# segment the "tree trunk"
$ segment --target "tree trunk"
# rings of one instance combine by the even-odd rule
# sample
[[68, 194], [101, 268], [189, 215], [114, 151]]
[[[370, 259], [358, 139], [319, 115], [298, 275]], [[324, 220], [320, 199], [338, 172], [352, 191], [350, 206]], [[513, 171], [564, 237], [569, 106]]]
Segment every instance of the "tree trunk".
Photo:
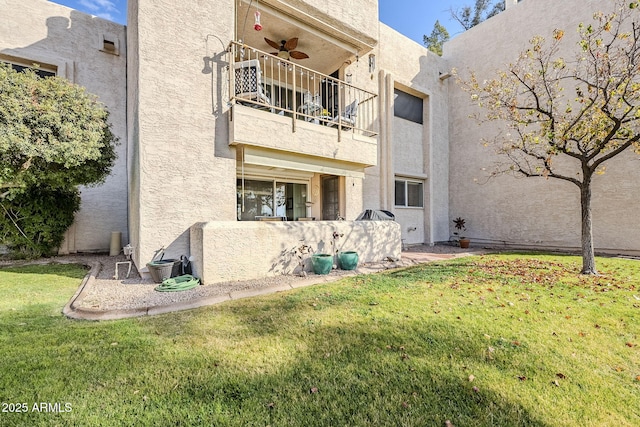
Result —
[[598, 274], [596, 268], [593, 242], [592, 223], [591, 198], [591, 188], [592, 174], [583, 167], [583, 180], [581, 188], [581, 211], [582, 215], [581, 240], [583, 264], [581, 274], [593, 275]]

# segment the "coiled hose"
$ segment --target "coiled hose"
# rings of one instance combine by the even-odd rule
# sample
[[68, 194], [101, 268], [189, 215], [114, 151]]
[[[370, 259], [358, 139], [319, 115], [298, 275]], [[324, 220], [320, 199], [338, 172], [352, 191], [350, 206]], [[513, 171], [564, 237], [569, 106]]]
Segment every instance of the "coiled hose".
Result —
[[155, 290], [161, 292], [170, 292], [183, 291], [191, 289], [195, 287], [200, 284], [200, 280], [192, 275], [183, 275], [172, 278], [165, 279], [160, 285], [156, 286]]

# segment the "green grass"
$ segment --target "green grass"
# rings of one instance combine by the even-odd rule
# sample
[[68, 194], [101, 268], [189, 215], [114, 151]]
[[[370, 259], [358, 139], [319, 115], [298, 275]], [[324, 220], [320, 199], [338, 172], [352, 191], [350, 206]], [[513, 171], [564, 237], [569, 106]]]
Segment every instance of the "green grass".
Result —
[[[301, 426], [444, 426], [447, 419], [458, 426], [638, 426], [640, 417], [640, 263], [631, 260], [597, 259], [602, 277], [579, 277], [579, 259], [572, 257], [517, 254], [466, 258], [380, 274], [354, 277], [339, 282], [168, 315], [99, 323], [68, 320], [59, 314], [61, 308], [74, 293], [85, 271], [78, 267], [0, 270], [0, 321], [0, 401], [28, 404], [29, 413], [0, 413], [0, 425], [71, 425], [94, 426], [130, 425]], [[71, 413], [37, 413], [30, 410], [36, 402], [70, 403]]]

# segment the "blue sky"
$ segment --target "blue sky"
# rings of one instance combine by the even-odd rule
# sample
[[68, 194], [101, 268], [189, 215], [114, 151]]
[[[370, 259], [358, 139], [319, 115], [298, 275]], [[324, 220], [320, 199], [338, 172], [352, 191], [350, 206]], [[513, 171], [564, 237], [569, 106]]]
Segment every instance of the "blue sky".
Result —
[[126, 0], [50, 0], [56, 3], [61, 4], [86, 13], [123, 24], [126, 24]]
[[[446, 27], [452, 37], [461, 31], [461, 26], [451, 19], [449, 10], [473, 4], [475, 0], [379, 0], [379, 8], [380, 20], [403, 34], [421, 44], [425, 34], [430, 34], [437, 19]], [[126, 24], [126, 0], [51, 0], [57, 3], [94, 15], [123, 24]]]

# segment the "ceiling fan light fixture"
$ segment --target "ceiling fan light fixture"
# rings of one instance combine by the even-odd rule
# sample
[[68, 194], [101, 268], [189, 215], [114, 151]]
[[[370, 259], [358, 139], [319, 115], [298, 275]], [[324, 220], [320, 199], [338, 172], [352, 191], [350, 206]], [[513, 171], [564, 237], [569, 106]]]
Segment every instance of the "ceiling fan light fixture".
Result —
[[309, 57], [306, 53], [294, 50], [297, 46], [298, 42], [298, 38], [292, 38], [288, 40], [282, 40], [279, 44], [265, 37], [264, 39], [267, 44], [273, 48], [279, 50], [276, 52], [272, 52], [272, 55], [278, 56], [280, 58], [286, 60], [296, 59], [297, 60], [309, 58]]

